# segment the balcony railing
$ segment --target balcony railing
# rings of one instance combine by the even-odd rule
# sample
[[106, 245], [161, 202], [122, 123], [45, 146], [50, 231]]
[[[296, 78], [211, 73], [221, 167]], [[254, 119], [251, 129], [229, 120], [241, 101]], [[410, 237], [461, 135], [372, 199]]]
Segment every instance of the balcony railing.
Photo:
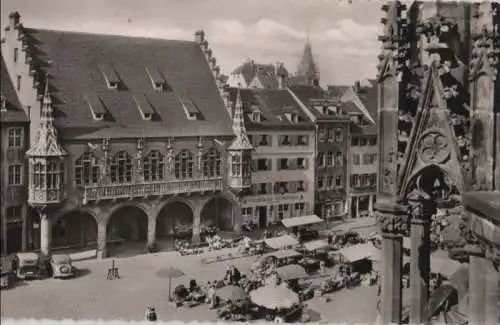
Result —
[[29, 188], [29, 196], [28, 203], [32, 205], [38, 205], [57, 204], [62, 202], [65, 198], [65, 191], [62, 189], [41, 189]]
[[222, 178], [216, 178], [212, 179], [182, 180], [136, 184], [120, 184], [98, 185], [86, 186], [84, 189], [84, 204], [89, 201], [113, 199], [137, 197], [158, 196], [210, 191], [219, 191], [223, 189], [223, 182]]

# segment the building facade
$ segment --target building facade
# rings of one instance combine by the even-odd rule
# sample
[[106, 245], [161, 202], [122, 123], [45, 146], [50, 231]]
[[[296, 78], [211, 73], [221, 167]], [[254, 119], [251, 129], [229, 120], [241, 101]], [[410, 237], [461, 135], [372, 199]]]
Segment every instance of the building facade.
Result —
[[245, 118], [245, 124], [248, 136], [254, 149], [252, 153], [252, 186], [250, 191], [244, 194], [241, 201], [242, 207], [242, 222], [252, 222], [260, 228], [264, 228], [281, 220], [287, 218], [311, 214], [314, 206], [314, 167], [315, 137], [314, 126], [301, 107], [300, 103], [294, 98], [288, 89], [233, 89], [227, 89], [229, 107], [243, 107]]
[[22, 107], [15, 90], [14, 86], [9, 77], [2, 56], [1, 67], [0, 122], [1, 142], [0, 165], [1, 183], [0, 188], [1, 194], [0, 205], [1, 238], [0, 242], [2, 249], [0, 254], [8, 254], [26, 249], [28, 243], [27, 224], [28, 207], [26, 203], [27, 197], [27, 166], [24, 156], [29, 144], [29, 137], [28, 118]]
[[106, 256], [109, 242], [137, 239], [152, 246], [160, 237], [182, 232], [195, 241], [199, 240], [205, 226], [211, 224], [223, 229], [238, 231], [241, 222], [239, 194], [251, 185], [251, 147], [245, 133], [241, 112], [235, 111], [230, 118], [221, 96], [222, 88], [218, 67], [202, 31], [196, 32], [194, 41], [173, 41], [31, 29], [23, 27], [18, 13], [12, 13], [2, 44], [2, 55], [21, 107], [30, 118], [28, 161], [28, 203], [32, 208], [25, 225], [33, 240], [31, 249], [39, 249], [46, 255], [53, 249], [75, 247], [96, 247], [98, 257]]
[[252, 60], [249, 60], [244, 63], [231, 72], [226, 82], [230, 87], [237, 88], [239, 87], [244, 88], [277, 89], [285, 89], [289, 84], [289, 74], [283, 63], [279, 62], [271, 64], [265, 64], [257, 63]]

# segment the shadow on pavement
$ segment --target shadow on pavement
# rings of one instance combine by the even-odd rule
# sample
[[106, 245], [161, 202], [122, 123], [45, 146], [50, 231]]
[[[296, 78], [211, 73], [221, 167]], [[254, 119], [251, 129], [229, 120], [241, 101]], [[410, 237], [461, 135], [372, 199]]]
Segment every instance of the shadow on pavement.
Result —
[[320, 321], [321, 319], [321, 314], [313, 309], [312, 309], [309, 307], [308, 307], [304, 310], [303, 314], [307, 316], [308, 322], [312, 322], [315, 323]]
[[74, 278], [79, 278], [83, 277], [92, 273], [91, 270], [84, 268], [76, 268], [74, 271]]

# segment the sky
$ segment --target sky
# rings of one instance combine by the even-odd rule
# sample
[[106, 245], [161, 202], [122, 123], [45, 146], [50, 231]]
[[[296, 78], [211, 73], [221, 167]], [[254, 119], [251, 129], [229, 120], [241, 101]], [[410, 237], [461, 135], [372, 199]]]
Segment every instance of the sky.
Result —
[[289, 71], [295, 72], [308, 36], [321, 73], [321, 84], [349, 85], [360, 79], [376, 77], [377, 56], [380, 51], [380, 42], [376, 39], [383, 29], [380, 20], [382, 16], [381, 3], [375, 0], [352, 0], [352, 4], [344, 0], [120, 0], [1, 0], [1, 22], [5, 27], [10, 12], [17, 11], [21, 14], [21, 22], [28, 27], [99, 33], [174, 39], [192, 40], [196, 30], [203, 29], [210, 46], [224, 74], [228, 74], [249, 58], [259, 63], [283, 62]]

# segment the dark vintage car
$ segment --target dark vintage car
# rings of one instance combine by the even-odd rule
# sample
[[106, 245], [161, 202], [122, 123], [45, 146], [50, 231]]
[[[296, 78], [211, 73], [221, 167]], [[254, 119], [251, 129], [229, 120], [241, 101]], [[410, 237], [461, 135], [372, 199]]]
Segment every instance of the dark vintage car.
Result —
[[51, 266], [52, 270], [52, 276], [55, 278], [68, 278], [74, 276], [74, 268], [70, 256], [65, 254], [57, 254], [51, 256], [50, 261]]

